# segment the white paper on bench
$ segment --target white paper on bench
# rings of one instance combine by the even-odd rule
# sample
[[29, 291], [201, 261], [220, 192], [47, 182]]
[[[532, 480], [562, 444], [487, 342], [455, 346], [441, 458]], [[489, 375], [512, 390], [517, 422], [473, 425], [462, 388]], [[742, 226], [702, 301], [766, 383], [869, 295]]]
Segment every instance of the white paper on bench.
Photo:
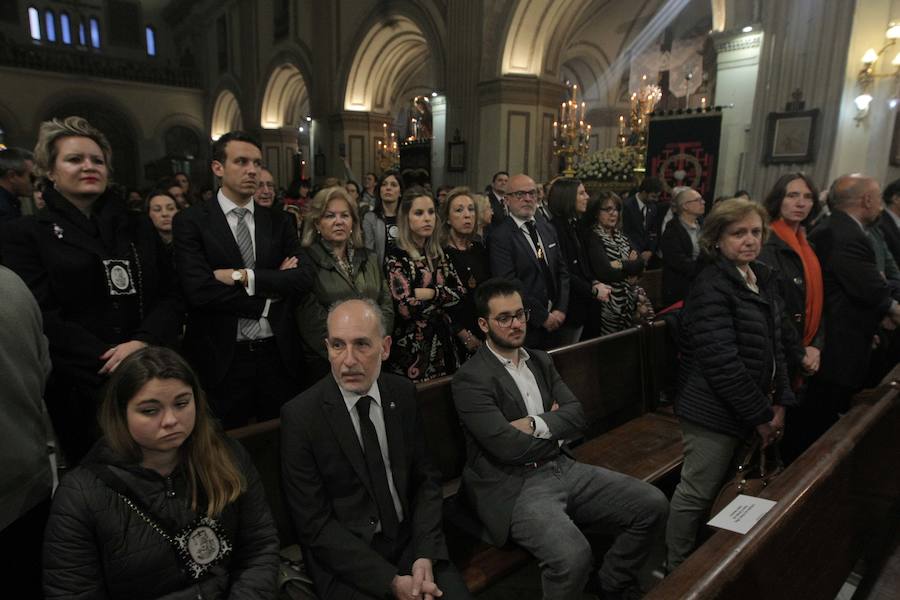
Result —
[[708, 525], [742, 534], [746, 534], [776, 503], [775, 501], [744, 495], [739, 495], [708, 522]]

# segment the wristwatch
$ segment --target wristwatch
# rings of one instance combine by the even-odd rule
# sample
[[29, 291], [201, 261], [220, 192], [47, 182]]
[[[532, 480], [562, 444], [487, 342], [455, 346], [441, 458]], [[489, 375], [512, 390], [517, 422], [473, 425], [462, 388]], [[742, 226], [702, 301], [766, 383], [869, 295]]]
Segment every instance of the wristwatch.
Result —
[[530, 427], [532, 434], [536, 431], [536, 422], [533, 416], [528, 416], [529, 424], [530, 422]]
[[231, 277], [233, 281], [237, 284], [245, 285], [244, 282], [244, 275], [242, 270], [237, 269], [232, 271]]

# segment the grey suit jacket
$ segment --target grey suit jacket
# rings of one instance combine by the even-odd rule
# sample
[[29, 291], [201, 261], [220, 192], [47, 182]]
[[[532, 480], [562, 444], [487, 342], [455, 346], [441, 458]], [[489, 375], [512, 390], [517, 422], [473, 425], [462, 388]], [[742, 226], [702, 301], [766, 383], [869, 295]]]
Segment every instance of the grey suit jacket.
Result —
[[377, 255], [379, 263], [383, 268], [385, 260], [386, 244], [385, 222], [372, 211], [368, 211], [365, 215], [362, 220], [363, 233], [365, 246], [371, 250]]
[[[467, 446], [467, 459], [463, 474], [463, 484], [467, 499], [487, 528], [493, 542], [500, 547], [506, 543], [513, 508], [528, 470], [527, 463], [553, 458], [561, 452], [558, 441], [568, 439], [578, 434], [586, 422], [581, 404], [562, 380], [548, 355], [540, 350], [528, 350], [530, 356], [527, 365], [534, 375], [540, 390], [545, 412], [539, 416], [545, 421], [552, 435], [551, 439], [539, 439], [515, 429], [510, 422], [528, 415], [524, 401], [512, 377], [485, 344], [463, 365], [453, 378], [452, 387], [454, 402], [464, 430]], [[549, 410], [555, 401], [559, 406], [559, 410]]]

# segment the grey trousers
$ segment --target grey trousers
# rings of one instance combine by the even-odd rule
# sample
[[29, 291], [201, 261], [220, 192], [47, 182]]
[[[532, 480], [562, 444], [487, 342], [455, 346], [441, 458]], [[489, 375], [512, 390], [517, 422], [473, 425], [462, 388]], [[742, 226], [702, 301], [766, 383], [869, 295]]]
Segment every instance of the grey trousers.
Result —
[[581, 597], [593, 564], [591, 548], [581, 529], [618, 533], [599, 570], [599, 580], [604, 590], [617, 591], [636, 584], [637, 574], [651, 549], [657, 530], [663, 526], [667, 512], [667, 500], [662, 492], [648, 483], [602, 468], [583, 464], [563, 455], [528, 474], [513, 510], [509, 537], [538, 558], [541, 570], [543, 598], [549, 600], [564, 600]]
[[736, 466], [740, 451], [746, 445], [739, 438], [707, 429], [689, 422], [681, 421], [684, 449], [684, 460], [680, 481], [672, 497], [666, 532], [666, 540], [668, 555], [667, 567], [670, 572], [684, 561], [694, 549], [699, 528], [709, 515], [709, 511], [724, 482]]

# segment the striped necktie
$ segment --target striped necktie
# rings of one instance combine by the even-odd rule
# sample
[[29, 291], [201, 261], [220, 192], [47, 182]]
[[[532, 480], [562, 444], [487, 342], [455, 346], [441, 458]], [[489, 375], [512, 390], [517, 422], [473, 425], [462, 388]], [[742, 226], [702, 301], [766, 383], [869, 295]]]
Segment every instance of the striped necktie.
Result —
[[[250, 212], [248, 208], [235, 208], [231, 211], [236, 215], [238, 220], [235, 232], [236, 240], [244, 263], [244, 267], [248, 269], [255, 269], [255, 256], [253, 242], [249, 229], [245, 220], [246, 215]], [[239, 320], [239, 330], [242, 335], [248, 339], [256, 339], [260, 337], [261, 329], [258, 320], [248, 319], [243, 318]]]

